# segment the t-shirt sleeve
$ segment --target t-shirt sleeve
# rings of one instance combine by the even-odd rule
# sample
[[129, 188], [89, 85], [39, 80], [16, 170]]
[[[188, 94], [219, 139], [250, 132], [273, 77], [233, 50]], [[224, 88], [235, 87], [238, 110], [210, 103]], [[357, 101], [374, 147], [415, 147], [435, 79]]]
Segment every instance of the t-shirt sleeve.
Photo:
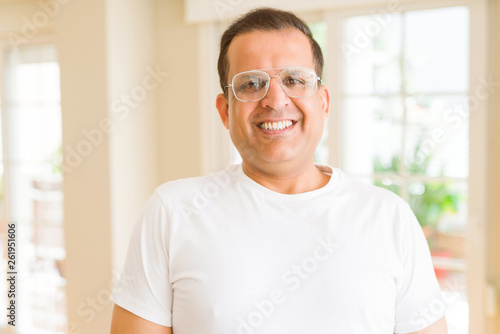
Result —
[[402, 215], [402, 220], [400, 246], [400, 252], [402, 268], [402, 274], [397, 285], [398, 289], [396, 299], [396, 316], [394, 333], [410, 333], [421, 330], [428, 327], [438, 320], [445, 314], [447, 306], [443, 301], [441, 291], [435, 275], [429, 248], [422, 229], [410, 207], [405, 203]]
[[159, 195], [155, 192], [153, 196], [147, 202], [134, 226], [123, 270], [120, 277], [115, 286], [110, 298], [114, 303], [144, 319], [165, 326], [172, 327], [172, 299], [173, 295], [169, 275], [168, 233], [169, 229], [167, 213]]

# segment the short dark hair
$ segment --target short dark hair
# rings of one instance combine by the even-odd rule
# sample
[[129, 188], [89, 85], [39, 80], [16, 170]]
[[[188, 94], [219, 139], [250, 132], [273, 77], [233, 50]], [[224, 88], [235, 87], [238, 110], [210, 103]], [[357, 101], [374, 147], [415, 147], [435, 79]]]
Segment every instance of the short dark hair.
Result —
[[230, 44], [235, 37], [242, 34], [257, 31], [277, 31], [291, 29], [296, 29], [303, 33], [310, 41], [315, 69], [318, 76], [322, 77], [324, 62], [322, 51], [319, 45], [313, 37], [311, 31], [305, 22], [291, 12], [265, 7], [261, 7], [253, 10], [240, 17], [227, 28], [221, 37], [220, 48], [220, 52], [218, 60], [218, 70], [221, 88], [227, 94], [225, 87], [228, 83], [229, 62], [227, 54]]

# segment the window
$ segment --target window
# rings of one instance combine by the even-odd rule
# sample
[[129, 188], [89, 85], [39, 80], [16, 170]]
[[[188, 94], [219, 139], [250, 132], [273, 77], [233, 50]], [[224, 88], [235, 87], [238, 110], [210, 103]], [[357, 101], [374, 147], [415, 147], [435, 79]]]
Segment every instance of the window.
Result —
[[397, 12], [383, 15], [366, 15], [348, 16], [340, 21], [340, 63], [339, 122], [339, 165], [343, 170], [365, 181], [395, 192], [409, 203], [423, 229], [429, 243], [436, 274], [442, 288], [451, 297], [440, 305], [448, 304], [447, 320], [450, 334], [468, 333], [468, 312], [465, 249], [468, 206], [469, 148], [469, 11], [467, 7], [449, 7], [435, 9]]
[[[5, 317], [1, 326], [7, 329], [7, 333], [64, 333], [66, 324], [65, 285], [62, 262], [65, 256], [64, 247], [61, 138], [62, 140], [59, 77], [59, 70], [56, 51], [54, 45], [35, 45], [16, 49], [10, 49], [5, 53], [3, 79], [2, 113], [3, 127], [3, 153], [0, 168], [3, 172], [1, 190], [3, 208], [2, 217], [1, 243], [6, 244], [6, 223], [15, 222], [17, 226], [16, 255], [17, 277], [16, 300], [16, 327], [6, 326]], [[6, 254], [2, 258], [2, 267], [6, 273]], [[1, 300], [2, 304], [6, 305], [7, 300]]]

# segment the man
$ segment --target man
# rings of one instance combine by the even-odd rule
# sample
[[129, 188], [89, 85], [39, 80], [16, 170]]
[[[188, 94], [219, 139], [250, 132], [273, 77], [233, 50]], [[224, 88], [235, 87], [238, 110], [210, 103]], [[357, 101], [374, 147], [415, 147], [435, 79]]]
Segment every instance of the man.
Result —
[[134, 229], [123, 274], [112, 295], [115, 306], [111, 333], [173, 333], [177, 334], [224, 333], [308, 333], [315, 334], [338, 333], [410, 333], [443, 334], [447, 332], [443, 311], [431, 307], [440, 297], [440, 291], [434, 274], [426, 241], [415, 217], [406, 203], [391, 192], [362, 183], [336, 168], [313, 164], [313, 157], [328, 116], [330, 98], [328, 88], [321, 84], [323, 61], [321, 51], [306, 25], [292, 13], [263, 8], [253, 11], [242, 17], [226, 30], [222, 37], [218, 69], [223, 93], [217, 96], [216, 105], [221, 118], [242, 158], [242, 164], [208, 176], [169, 182], [159, 187], [146, 205]]

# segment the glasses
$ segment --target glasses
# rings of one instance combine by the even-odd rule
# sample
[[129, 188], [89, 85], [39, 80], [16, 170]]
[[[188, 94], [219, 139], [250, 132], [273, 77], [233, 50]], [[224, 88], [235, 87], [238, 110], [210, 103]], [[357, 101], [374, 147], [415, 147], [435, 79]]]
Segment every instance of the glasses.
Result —
[[[279, 82], [282, 89], [289, 97], [296, 98], [302, 98], [310, 96], [316, 92], [318, 85], [318, 80], [321, 84], [321, 79], [317, 76], [315, 71], [309, 68], [301, 67], [291, 67], [289, 68], [283, 68], [256, 70], [246, 71], [235, 75], [232, 80], [232, 84], [226, 86], [224, 88], [231, 87], [235, 97], [240, 101], [245, 102], [252, 102], [260, 100], [265, 97], [269, 89], [271, 78], [275, 77], [279, 78]], [[282, 70], [279, 75], [271, 76], [263, 71], [270, 71], [272, 70]]]

